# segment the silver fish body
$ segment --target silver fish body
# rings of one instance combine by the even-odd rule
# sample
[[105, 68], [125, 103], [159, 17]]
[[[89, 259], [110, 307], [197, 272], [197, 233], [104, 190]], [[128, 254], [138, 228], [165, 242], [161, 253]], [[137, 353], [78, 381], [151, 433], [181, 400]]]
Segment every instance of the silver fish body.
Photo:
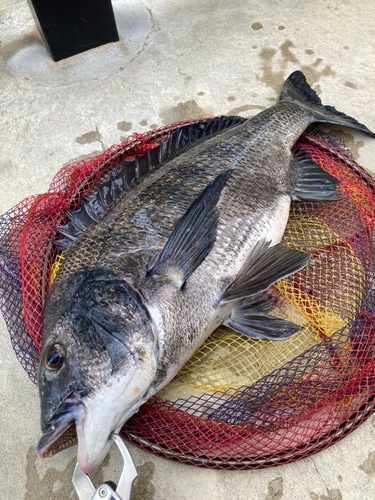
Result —
[[295, 142], [309, 124], [315, 121], [327, 121], [349, 125], [375, 137], [365, 126], [331, 108], [323, 106], [300, 72], [296, 72], [285, 82], [279, 103], [250, 120], [197, 144], [161, 165], [127, 190], [101, 220], [87, 228], [71, 247], [50, 291], [45, 311], [42, 352], [39, 373], [43, 435], [39, 443], [39, 453], [44, 457], [69, 427], [75, 426], [78, 438], [78, 463], [84, 472], [91, 472], [100, 464], [108, 450], [110, 432], [117, 432], [145, 401], [168, 383], [211, 333], [224, 322], [241, 333], [256, 338], [285, 338], [296, 331], [292, 324], [266, 316], [272, 306], [262, 294], [273, 282], [304, 267], [309, 259], [305, 254], [278, 245], [284, 232], [292, 199], [336, 199], [335, 188], [337, 182], [303, 155], [291, 152]]

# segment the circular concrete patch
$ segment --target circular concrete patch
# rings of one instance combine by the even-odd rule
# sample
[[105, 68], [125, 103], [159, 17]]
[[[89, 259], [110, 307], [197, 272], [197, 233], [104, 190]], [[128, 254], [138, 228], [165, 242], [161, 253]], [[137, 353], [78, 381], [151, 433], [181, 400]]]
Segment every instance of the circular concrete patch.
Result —
[[113, 0], [113, 5], [120, 41], [99, 47], [58, 62], [53, 61], [38, 31], [27, 3], [14, 10], [0, 26], [1, 49], [0, 54], [8, 66], [18, 75], [40, 85], [54, 85], [58, 86], [107, 77], [123, 68], [141, 52], [150, 39], [152, 28], [152, 22], [150, 14], [143, 4], [141, 0]]

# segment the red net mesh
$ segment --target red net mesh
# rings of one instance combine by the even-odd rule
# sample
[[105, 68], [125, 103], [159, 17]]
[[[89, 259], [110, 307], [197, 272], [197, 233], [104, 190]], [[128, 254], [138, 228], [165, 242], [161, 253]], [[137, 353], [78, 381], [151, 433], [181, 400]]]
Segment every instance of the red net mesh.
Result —
[[[166, 458], [204, 467], [245, 469], [270, 466], [288, 462], [318, 451], [340, 439], [363, 421], [373, 410], [375, 363], [374, 353], [375, 315], [373, 232], [375, 213], [374, 180], [355, 162], [346, 148], [336, 140], [316, 132], [308, 132], [299, 140], [298, 146], [311, 154], [315, 161], [340, 180], [341, 201], [326, 203], [300, 202], [292, 204], [290, 219], [283, 239], [284, 243], [312, 254], [310, 266], [279, 283], [269, 292], [276, 300], [276, 314], [301, 324], [301, 333], [289, 342], [275, 343], [241, 340], [228, 329], [220, 328], [166, 388], [144, 405], [122, 430], [123, 436], [134, 444]], [[60, 170], [53, 180], [48, 193], [27, 198], [0, 219], [0, 306], [8, 327], [17, 357], [34, 382], [41, 345], [42, 315], [46, 295], [57, 258], [54, 227], [65, 222], [64, 210], [74, 209], [102, 175], [110, 168], [126, 158], [144, 153], [179, 127], [180, 123], [141, 135], [135, 134], [120, 145], [112, 147], [100, 156], [75, 163]]]

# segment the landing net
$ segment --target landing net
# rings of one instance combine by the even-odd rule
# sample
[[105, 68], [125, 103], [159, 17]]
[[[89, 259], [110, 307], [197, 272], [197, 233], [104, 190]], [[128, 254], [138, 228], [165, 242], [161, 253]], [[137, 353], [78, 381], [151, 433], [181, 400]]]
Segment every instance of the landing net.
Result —
[[[300, 330], [293, 338], [283, 341], [251, 340], [225, 327], [220, 327], [203, 345], [168, 386], [147, 402], [122, 430], [123, 437], [137, 446], [165, 458], [203, 467], [233, 469], [261, 468], [289, 462], [316, 452], [343, 438], [370, 415], [374, 407], [375, 369], [375, 283], [374, 258], [375, 180], [355, 162], [346, 146], [338, 139], [310, 129], [296, 144], [310, 154], [321, 167], [341, 181], [337, 191], [342, 199], [334, 202], [293, 202], [283, 244], [312, 254], [309, 265], [301, 271], [275, 284], [268, 292], [276, 302], [275, 315], [300, 324]], [[35, 384], [41, 346], [42, 316], [47, 291], [65, 255], [56, 249], [55, 240], [59, 237], [53, 228], [65, 222], [65, 210], [73, 210], [106, 171], [123, 160], [144, 153], [169, 136], [171, 132], [190, 121], [175, 124], [142, 134], [134, 134], [118, 146], [113, 146], [101, 155], [63, 167], [53, 179], [48, 193], [27, 198], [0, 218], [0, 308], [6, 322], [17, 358]]]

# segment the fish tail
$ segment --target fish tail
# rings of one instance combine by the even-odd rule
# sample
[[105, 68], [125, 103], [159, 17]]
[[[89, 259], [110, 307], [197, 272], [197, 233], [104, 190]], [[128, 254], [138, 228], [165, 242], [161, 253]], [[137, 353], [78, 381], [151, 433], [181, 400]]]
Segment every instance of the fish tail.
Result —
[[316, 117], [316, 121], [343, 125], [360, 131], [374, 138], [375, 138], [375, 134], [366, 127], [353, 118], [341, 112], [337, 111], [334, 107], [323, 105], [320, 99], [313, 89], [308, 84], [304, 75], [301, 71], [296, 71], [291, 74], [285, 82], [282, 88], [279, 100], [279, 102], [286, 101], [297, 101], [309, 108], [313, 111]]

